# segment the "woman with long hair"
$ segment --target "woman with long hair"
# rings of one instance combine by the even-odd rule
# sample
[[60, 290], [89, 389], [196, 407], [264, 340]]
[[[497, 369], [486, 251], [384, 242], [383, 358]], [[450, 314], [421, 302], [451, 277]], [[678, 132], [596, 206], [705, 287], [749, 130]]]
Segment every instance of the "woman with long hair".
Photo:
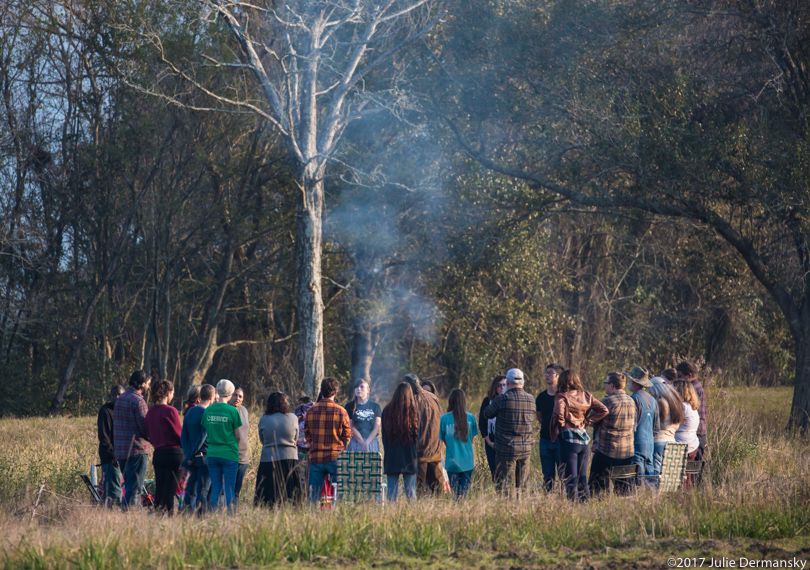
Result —
[[445, 468], [449, 476], [449, 481], [457, 499], [466, 494], [470, 485], [475, 464], [472, 440], [479, 432], [475, 418], [466, 408], [466, 395], [461, 389], [457, 388], [452, 390], [449, 396], [447, 413], [442, 415], [440, 423], [440, 439], [446, 444]]
[[183, 416], [185, 417], [189, 410], [199, 404], [201, 400], [201, 384], [195, 384], [188, 390], [186, 400], [184, 401], [184, 405]]
[[170, 405], [174, 395], [174, 387], [172, 383], [166, 380], [160, 380], [152, 387], [151, 398], [153, 405], [148, 411], [145, 419], [147, 435], [154, 448], [153, 463], [155, 474], [155, 507], [172, 516], [175, 504], [174, 498], [181, 476], [181, 467], [184, 456], [181, 444], [181, 426], [179, 414], [176, 408]]
[[380, 452], [378, 435], [381, 423], [381, 409], [378, 403], [370, 399], [370, 385], [367, 379], [359, 379], [354, 386], [355, 399], [348, 403], [345, 409], [349, 417], [352, 437], [346, 449], [347, 452]]
[[699, 414], [700, 400], [692, 384], [689, 380], [681, 379], [676, 379], [673, 386], [683, 402], [684, 420], [676, 431], [674, 435], [676, 442], [687, 444], [688, 461], [690, 461], [698, 459], [699, 447], [699, 440], [697, 436], [697, 431], [700, 421]]
[[506, 391], [507, 383], [506, 376], [499, 375], [494, 378], [491, 383], [486, 396], [483, 401], [479, 410], [478, 425], [479, 432], [484, 438], [484, 447], [487, 461], [493, 482], [495, 481], [495, 471], [497, 463], [494, 445], [496, 418], [489, 419], [484, 416], [483, 411], [498, 395], [502, 394]]
[[668, 442], [676, 443], [675, 434], [680, 425], [684, 421], [685, 417], [682, 399], [674, 389], [667, 383], [665, 378], [659, 376], [651, 379], [652, 385], [648, 390], [656, 401], [658, 406], [660, 426], [659, 430], [654, 437], [654, 475], [660, 475], [662, 467], [664, 450]]
[[274, 392], [268, 396], [265, 410], [258, 424], [259, 439], [262, 444], [262, 448], [254, 499], [254, 505], [272, 506], [289, 502], [298, 502], [303, 496], [303, 489], [297, 472], [298, 460], [297, 442], [299, 429], [297, 416], [291, 412], [287, 396], [280, 392]]
[[591, 424], [604, 418], [609, 412], [605, 405], [595, 398], [583, 388], [578, 374], [571, 370], [565, 370], [559, 377], [550, 427], [552, 441], [560, 439], [560, 453], [563, 470], [562, 477], [565, 483], [569, 499], [575, 501], [580, 497], [589, 498], [589, 489], [587, 483], [587, 473], [590, 437], [586, 430]]
[[383, 470], [387, 478], [387, 498], [389, 502], [395, 502], [398, 494], [399, 477], [402, 475], [406, 495], [409, 500], [416, 497], [416, 480], [418, 469], [417, 453], [418, 425], [418, 416], [412, 389], [409, 384], [403, 382], [398, 385], [390, 401], [382, 411], [382, 438], [385, 451], [383, 462]]

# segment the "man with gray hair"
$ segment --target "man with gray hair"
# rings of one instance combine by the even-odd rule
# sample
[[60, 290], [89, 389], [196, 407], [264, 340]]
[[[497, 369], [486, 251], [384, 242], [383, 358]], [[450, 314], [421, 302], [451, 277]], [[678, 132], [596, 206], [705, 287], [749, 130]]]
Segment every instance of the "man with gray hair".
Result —
[[525, 488], [528, 476], [529, 460], [533, 444], [532, 424], [536, 414], [536, 408], [534, 398], [523, 390], [524, 376], [521, 370], [514, 368], [507, 371], [507, 391], [493, 399], [484, 411], [484, 416], [490, 419], [497, 417], [495, 439], [496, 463], [496, 488], [505, 495], [509, 494], [510, 482], [514, 476], [514, 485], [517, 492]]

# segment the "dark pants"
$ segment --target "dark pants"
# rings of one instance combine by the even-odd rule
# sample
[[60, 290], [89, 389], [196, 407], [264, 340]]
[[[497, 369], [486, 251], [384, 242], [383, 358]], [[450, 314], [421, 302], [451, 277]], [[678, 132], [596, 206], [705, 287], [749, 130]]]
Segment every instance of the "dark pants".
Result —
[[173, 449], [156, 449], [153, 456], [153, 463], [155, 474], [155, 505], [156, 509], [164, 511], [169, 515], [173, 514], [175, 503], [174, 497], [181, 478], [181, 472], [180, 467], [184, 458], [183, 452], [181, 448]]
[[[621, 459], [612, 458], [596, 450], [593, 455], [590, 472], [589, 481], [590, 492], [595, 495], [601, 493], [609, 488], [609, 479], [610, 469], [615, 466], [627, 466], [632, 464], [633, 460], [632, 456]], [[631, 488], [629, 482], [617, 482], [615, 490], [620, 494], [627, 494]]]
[[112, 463], [108, 463], [101, 466], [102, 473], [104, 478], [103, 485], [102, 503], [108, 506], [120, 505], [122, 498], [122, 473], [119, 467]]
[[144, 454], [137, 454], [119, 462], [121, 469], [124, 474], [124, 485], [125, 485], [123, 506], [125, 510], [134, 505], [140, 505], [141, 490], [144, 484], [148, 463], [148, 455]]
[[211, 481], [207, 466], [203, 465], [202, 467], [187, 467], [189, 473], [186, 484], [186, 492], [184, 506], [184, 510], [189, 513], [196, 512], [208, 512]]
[[588, 498], [590, 494], [587, 483], [587, 470], [589, 454], [589, 446], [567, 442], [568, 441], [560, 440], [560, 453], [563, 466], [563, 479], [565, 482], [567, 493], [570, 500], [575, 501], [581, 498]]
[[245, 463], [240, 463], [237, 469], [237, 473], [236, 482], [234, 490], [234, 500], [237, 505], [239, 502], [240, 495], [244, 480], [245, 475], [249, 464]]
[[468, 492], [471, 482], [473, 470], [456, 473], [448, 473], [449, 481], [451, 489], [453, 490], [456, 498], [458, 499], [465, 495]]
[[442, 489], [444, 479], [442, 473], [440, 461], [432, 462], [424, 462], [419, 460], [418, 464], [417, 483], [417, 490], [419, 494], [423, 496], [429, 491], [434, 494], [440, 493]]
[[560, 452], [559, 441], [552, 442], [541, 438], [539, 441], [539, 450], [545, 488], [547, 493], [553, 491], [553, 484], [558, 472], [562, 473], [562, 467], [560, 457]]
[[300, 478], [297, 469], [298, 459], [284, 459], [270, 462], [260, 462], [258, 470], [254, 501], [254, 506], [267, 506], [272, 507], [277, 504], [282, 505], [286, 503], [297, 503], [303, 498], [303, 491]]
[[[505, 495], [509, 495], [511, 490], [514, 489], [519, 493], [521, 489], [525, 488], [527, 483], [529, 467], [529, 458], [513, 459], [507, 459], [502, 456], [498, 455], [496, 473], [495, 477], [496, 489]], [[514, 487], [512, 487], [512, 480], [514, 480]]]
[[484, 445], [487, 462], [491, 475], [492, 480], [495, 481], [495, 477], [497, 465], [497, 455], [494, 447], [490, 446], [484, 442]]

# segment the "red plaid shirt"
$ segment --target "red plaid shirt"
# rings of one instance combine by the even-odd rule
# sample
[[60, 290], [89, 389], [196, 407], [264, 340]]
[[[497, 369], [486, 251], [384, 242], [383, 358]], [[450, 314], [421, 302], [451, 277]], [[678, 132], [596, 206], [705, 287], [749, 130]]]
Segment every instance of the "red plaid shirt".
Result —
[[127, 391], [116, 400], [113, 412], [113, 443], [115, 458], [120, 462], [132, 456], [140, 454], [148, 454], [152, 449], [148, 442], [145, 418], [147, 413], [147, 405], [142, 395], [130, 387]]
[[698, 435], [707, 435], [706, 418], [706, 398], [704, 390], [701, 383], [696, 379], [691, 381], [692, 385], [696, 392], [700, 403], [698, 411], [700, 420], [697, 432]]
[[336, 461], [339, 453], [344, 450], [351, 438], [351, 432], [348, 414], [345, 409], [331, 400], [326, 399], [314, 405], [307, 413], [304, 427], [306, 439], [311, 445], [308, 456], [310, 463], [315, 464]]

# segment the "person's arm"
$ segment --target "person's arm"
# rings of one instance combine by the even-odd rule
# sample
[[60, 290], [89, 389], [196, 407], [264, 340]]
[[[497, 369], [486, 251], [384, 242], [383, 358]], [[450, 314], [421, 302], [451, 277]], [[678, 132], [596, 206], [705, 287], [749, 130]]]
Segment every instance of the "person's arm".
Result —
[[349, 420], [348, 414], [344, 410], [341, 428], [340, 439], [343, 443], [345, 449], [351, 439], [352, 435]]
[[186, 462], [190, 456], [189, 453], [192, 444], [190, 440], [189, 430], [188, 428], [189, 424], [187, 420], [187, 413], [186, 416], [186, 420], [184, 420], [181, 430], [181, 448], [185, 456]]
[[602, 402], [595, 398], [591, 397], [591, 407], [585, 419], [585, 428], [592, 422], [596, 422], [600, 421], [607, 416], [609, 412], [607, 407]]
[[194, 457], [198, 455], [201, 451], [207, 439], [207, 432], [204, 425], [201, 425], [200, 433], [188, 457], [185, 458], [185, 459], [189, 466], [193, 465]]
[[500, 395], [492, 400], [487, 407], [483, 411], [485, 418], [491, 419], [496, 417], [500, 409], [500, 405], [503, 398], [501, 397], [504, 395]]
[[567, 404], [563, 398], [555, 398], [555, 404], [550, 423], [550, 436], [552, 442], [556, 441], [559, 432], [565, 424], [565, 416], [567, 412]]
[[658, 402], [653, 398], [654, 405], [653, 410], [654, 417], [653, 430], [653, 434], [655, 438], [660, 430], [660, 411], [658, 408]]
[[635, 422], [634, 432], [636, 432], [638, 427], [640, 423], [642, 412], [642, 407], [640, 401], [640, 396], [638, 399], [631, 396], [636, 407]]
[[146, 417], [148, 410], [146, 403], [144, 399], [138, 399], [138, 407], [135, 413], [135, 423], [140, 436], [148, 441], [150, 441], [148, 436], [146, 422]]
[[381, 417], [377, 416], [374, 420], [374, 425], [371, 432], [367, 438], [364, 443], [365, 447], [365, 451], [368, 451], [368, 448], [370, 445], [376, 438], [380, 431], [381, 427]]

